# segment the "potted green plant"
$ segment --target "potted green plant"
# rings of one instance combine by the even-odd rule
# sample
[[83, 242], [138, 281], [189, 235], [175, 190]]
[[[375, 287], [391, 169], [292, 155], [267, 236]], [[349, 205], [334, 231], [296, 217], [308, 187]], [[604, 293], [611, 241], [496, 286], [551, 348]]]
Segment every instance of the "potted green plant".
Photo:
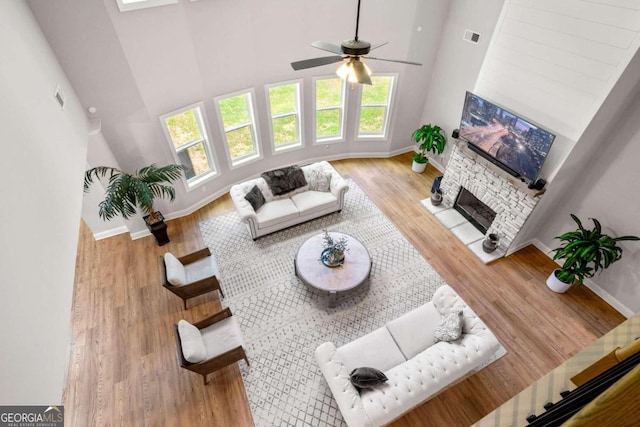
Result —
[[180, 178], [184, 169], [183, 165], [170, 164], [159, 168], [153, 164], [137, 171], [133, 174], [126, 173], [116, 168], [103, 166], [95, 167], [86, 171], [84, 179], [84, 191], [88, 192], [93, 181], [108, 176], [108, 184], [105, 194], [105, 198], [99, 205], [99, 216], [105, 221], [119, 215], [126, 219], [136, 214], [138, 207], [146, 214], [143, 218], [147, 226], [156, 238], [159, 246], [169, 242], [163, 217], [161, 213], [154, 210], [153, 203], [157, 197], [163, 198], [167, 196], [171, 202], [175, 199], [175, 190], [169, 183]]
[[443, 129], [436, 125], [426, 124], [414, 131], [412, 138], [418, 145], [418, 152], [413, 157], [413, 161], [412, 170], [421, 174], [425, 170], [428, 160], [425, 152], [429, 151], [439, 155], [442, 154], [445, 148], [446, 138]]
[[571, 218], [575, 221], [578, 227], [575, 231], [568, 232], [556, 237], [563, 242], [561, 246], [553, 250], [555, 254], [553, 260], [565, 259], [562, 266], [552, 272], [547, 281], [547, 286], [552, 290], [559, 293], [566, 292], [572, 284], [583, 285], [584, 279], [593, 277], [597, 272], [605, 269], [615, 262], [621, 259], [623, 249], [616, 244], [620, 241], [638, 241], [640, 237], [630, 236], [613, 237], [602, 233], [601, 223], [596, 219], [592, 218], [594, 229], [586, 229], [575, 215], [571, 214]]

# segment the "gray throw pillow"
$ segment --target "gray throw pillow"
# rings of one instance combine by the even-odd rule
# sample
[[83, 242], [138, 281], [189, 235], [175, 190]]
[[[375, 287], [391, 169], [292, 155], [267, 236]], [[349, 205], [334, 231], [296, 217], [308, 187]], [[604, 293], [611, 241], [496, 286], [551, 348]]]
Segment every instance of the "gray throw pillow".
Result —
[[245, 195], [245, 199], [250, 203], [255, 211], [265, 204], [265, 198], [260, 190], [257, 185], [254, 185], [252, 189]]
[[353, 370], [350, 374], [350, 382], [360, 391], [361, 389], [370, 388], [383, 383], [389, 379], [384, 375], [384, 373], [374, 368], [368, 367], [361, 367]]
[[454, 311], [442, 315], [439, 326], [434, 330], [434, 343], [441, 341], [453, 341], [459, 339], [462, 334], [463, 322], [463, 311]]

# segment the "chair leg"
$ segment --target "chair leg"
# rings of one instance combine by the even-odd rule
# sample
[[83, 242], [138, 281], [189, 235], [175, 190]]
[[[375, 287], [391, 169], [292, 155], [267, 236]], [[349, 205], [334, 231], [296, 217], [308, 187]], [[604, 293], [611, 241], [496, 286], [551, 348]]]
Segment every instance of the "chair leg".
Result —
[[218, 289], [220, 293], [220, 294], [223, 298], [225, 297], [221, 287], [219, 285]]
[[208, 384], [207, 374], [203, 374], [203, 384], [206, 385]]
[[187, 310], [187, 299], [183, 299], [184, 310]]

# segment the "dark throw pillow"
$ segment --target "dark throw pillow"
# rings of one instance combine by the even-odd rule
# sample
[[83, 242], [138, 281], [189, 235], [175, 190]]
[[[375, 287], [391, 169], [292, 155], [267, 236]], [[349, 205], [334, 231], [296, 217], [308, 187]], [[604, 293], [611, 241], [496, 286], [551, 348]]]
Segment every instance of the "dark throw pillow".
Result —
[[260, 190], [257, 185], [254, 185], [252, 189], [245, 195], [245, 199], [250, 203], [255, 211], [265, 204], [265, 198]]
[[389, 379], [384, 375], [384, 373], [374, 368], [368, 367], [361, 367], [353, 370], [350, 374], [350, 381], [359, 392], [362, 389], [371, 388], [375, 386], [384, 383]]
[[463, 322], [463, 311], [454, 311], [442, 315], [439, 326], [434, 330], [434, 343], [441, 341], [453, 341], [459, 339], [462, 334]]

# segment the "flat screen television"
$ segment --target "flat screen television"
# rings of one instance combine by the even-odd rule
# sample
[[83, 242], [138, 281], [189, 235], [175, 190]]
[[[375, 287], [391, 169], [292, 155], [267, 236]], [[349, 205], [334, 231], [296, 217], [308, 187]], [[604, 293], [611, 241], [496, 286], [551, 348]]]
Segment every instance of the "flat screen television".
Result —
[[555, 135], [524, 119], [470, 92], [467, 92], [462, 115], [459, 136], [466, 140], [469, 148], [514, 176], [523, 178], [531, 182], [536, 180], [553, 142]]

